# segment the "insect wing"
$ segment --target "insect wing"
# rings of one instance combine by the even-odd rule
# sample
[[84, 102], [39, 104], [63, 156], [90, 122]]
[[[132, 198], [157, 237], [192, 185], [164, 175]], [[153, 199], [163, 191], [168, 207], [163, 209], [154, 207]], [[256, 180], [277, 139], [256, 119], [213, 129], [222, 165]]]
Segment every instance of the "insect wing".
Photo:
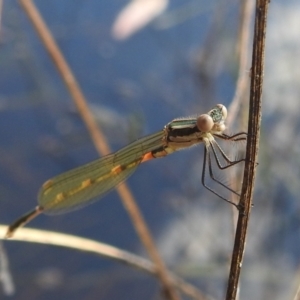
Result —
[[74, 210], [87, 205], [97, 200], [113, 188], [132, 174], [142, 160], [145, 154], [162, 146], [162, 139], [164, 135], [164, 130], [160, 132], [147, 136], [132, 143], [113, 154], [108, 155], [85, 165], [74, 169], [57, 176], [45, 182], [40, 191], [38, 197], [39, 205], [42, 206], [46, 214], [56, 214], [63, 213]]
[[229, 199], [234, 195], [238, 196], [240, 191], [241, 183], [237, 179], [242, 177], [240, 173], [243, 169], [245, 154], [245, 149], [246, 141], [244, 136], [244, 140], [234, 140], [218, 139], [212, 140], [210, 144], [207, 148], [205, 160], [205, 185], [214, 193], [221, 196], [221, 198]]

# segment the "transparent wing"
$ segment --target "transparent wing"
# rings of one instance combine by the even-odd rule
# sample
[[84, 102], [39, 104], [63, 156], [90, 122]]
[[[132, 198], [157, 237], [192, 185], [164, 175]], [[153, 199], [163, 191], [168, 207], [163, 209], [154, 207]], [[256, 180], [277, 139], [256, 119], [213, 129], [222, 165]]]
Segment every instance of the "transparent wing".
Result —
[[142, 160], [144, 155], [162, 146], [162, 140], [164, 136], [164, 131], [149, 135], [134, 142], [123, 148], [115, 153], [111, 154], [87, 164], [64, 173], [46, 181], [39, 192], [38, 199], [39, 204], [44, 210], [45, 214], [56, 214], [68, 212], [89, 204], [99, 199], [118, 184], [130, 176], [135, 170]]
[[[234, 136], [222, 135], [214, 135], [222, 140], [217, 141], [212, 139], [205, 147], [205, 152], [203, 164], [202, 183], [206, 188], [221, 198], [226, 201], [232, 203], [231, 198], [233, 195], [239, 196], [240, 186], [241, 182], [237, 182], [237, 178], [242, 178], [236, 174], [240, 172], [245, 160], [245, 155], [246, 133], [240, 133]], [[218, 143], [223, 141], [222, 146]]]

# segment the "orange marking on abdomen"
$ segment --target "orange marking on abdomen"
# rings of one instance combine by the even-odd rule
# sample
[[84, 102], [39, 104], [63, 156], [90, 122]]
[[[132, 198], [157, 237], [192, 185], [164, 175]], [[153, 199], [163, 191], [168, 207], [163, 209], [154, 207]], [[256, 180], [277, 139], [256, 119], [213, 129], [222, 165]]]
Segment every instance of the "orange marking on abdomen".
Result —
[[66, 196], [63, 192], [56, 195], [56, 201], [60, 202], [61, 201], [65, 199], [66, 197]]
[[93, 182], [92, 183], [92, 179], [88, 179], [86, 180], [81, 183], [81, 187], [82, 189], [87, 187], [91, 186]]
[[123, 169], [122, 165], [119, 165], [115, 167], [111, 170], [111, 174], [112, 173], [116, 175], [123, 171]]
[[153, 152], [149, 152], [145, 154], [142, 159], [141, 162], [142, 163], [155, 158], [152, 153]]

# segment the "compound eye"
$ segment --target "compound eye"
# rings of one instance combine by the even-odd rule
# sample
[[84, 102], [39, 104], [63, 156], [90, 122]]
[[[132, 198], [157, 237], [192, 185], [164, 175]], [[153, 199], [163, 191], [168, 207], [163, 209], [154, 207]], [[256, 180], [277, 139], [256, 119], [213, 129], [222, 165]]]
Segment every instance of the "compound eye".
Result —
[[198, 129], [202, 132], [209, 132], [213, 128], [214, 124], [212, 117], [211, 117], [207, 114], [201, 114], [197, 119], [197, 125]]

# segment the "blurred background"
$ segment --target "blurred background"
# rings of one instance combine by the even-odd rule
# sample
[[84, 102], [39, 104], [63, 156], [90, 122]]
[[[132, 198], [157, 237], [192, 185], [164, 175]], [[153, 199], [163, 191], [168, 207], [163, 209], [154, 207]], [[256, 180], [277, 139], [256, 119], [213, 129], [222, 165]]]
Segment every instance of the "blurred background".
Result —
[[[39, 0], [34, 2], [43, 16], [88, 100], [88, 104], [114, 151], [143, 136], [159, 130], [174, 118], [205, 113], [219, 102], [229, 107], [235, 95], [239, 69], [239, 62], [236, 50], [240, 20], [240, 1], [152, 0], [152, 6], [144, 0], [136, 7], [126, 0], [97, 1]], [[261, 138], [255, 193], [245, 258], [241, 278], [241, 299], [292, 299], [298, 286], [300, 254], [300, 137], [299, 133], [300, 89], [300, 3], [295, 0], [273, 0], [270, 5], [267, 33], [266, 60]], [[2, 1], [0, 42], [0, 224], [8, 224], [35, 206], [38, 190], [44, 181], [58, 174], [98, 158], [98, 154], [65, 86], [24, 11], [16, 1]], [[201, 184], [203, 147], [199, 146], [141, 165], [127, 182], [136, 198], [153, 235], [159, 251], [168, 268], [215, 299], [223, 299], [226, 288], [230, 258], [233, 245], [233, 226], [232, 207], [204, 189]], [[117, 262], [75, 251], [51, 246], [12, 241], [2, 241], [1, 250], [7, 257], [14, 287], [13, 294], [2, 285], [0, 293], [2, 299], [161, 299], [160, 286], [155, 278]], [[41, 214], [29, 227], [62, 232], [94, 239], [146, 257], [146, 253], [117, 194], [113, 191], [95, 204], [71, 213], [49, 217]], [[239, 122], [232, 122], [229, 132], [246, 130], [245, 110], [240, 109], [234, 117]], [[249, 82], [250, 57], [243, 72]], [[248, 99], [248, 90], [239, 97], [241, 102]], [[249, 38], [249, 50], [253, 44]]]

